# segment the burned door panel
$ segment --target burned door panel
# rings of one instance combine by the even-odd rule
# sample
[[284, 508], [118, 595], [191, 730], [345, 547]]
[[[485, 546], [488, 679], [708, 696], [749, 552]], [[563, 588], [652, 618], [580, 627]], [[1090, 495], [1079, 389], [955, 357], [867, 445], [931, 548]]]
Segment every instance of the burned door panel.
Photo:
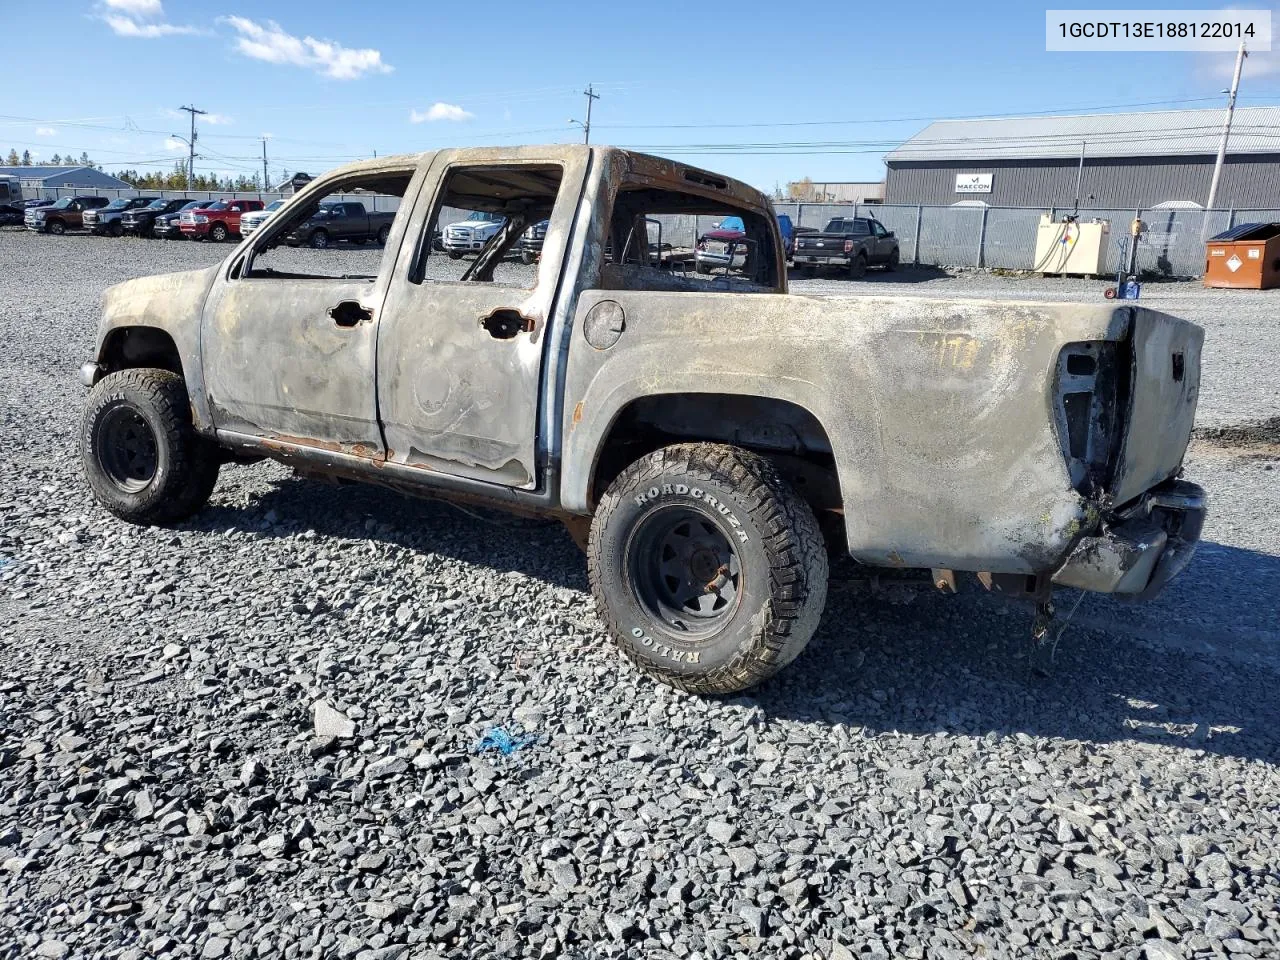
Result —
[[216, 289], [206, 308], [203, 355], [207, 394], [217, 429], [301, 444], [333, 447], [358, 455], [375, 457], [381, 454], [373, 384], [376, 325], [371, 319], [347, 326], [331, 313], [343, 302], [354, 301], [373, 312], [375, 285], [360, 281], [243, 279], [229, 282]]
[[[416, 251], [405, 243], [380, 323], [378, 347], [378, 402], [389, 462], [524, 489], [536, 488], [538, 473], [538, 411], [546, 338], [546, 320], [552, 309], [570, 227], [586, 175], [586, 154], [550, 157], [538, 151], [491, 151], [503, 161], [486, 164], [490, 151], [470, 150], [439, 155], [432, 173], [439, 184], [428, 215], [417, 211], [408, 229], [419, 236]], [[431, 249], [430, 238], [443, 209], [456, 218], [459, 208], [511, 216], [511, 253], [522, 230], [515, 225], [550, 219], [540, 259], [525, 290], [516, 282], [495, 282], [493, 276], [509, 276], [509, 266], [482, 252], [476, 260], [430, 260], [448, 255]]]

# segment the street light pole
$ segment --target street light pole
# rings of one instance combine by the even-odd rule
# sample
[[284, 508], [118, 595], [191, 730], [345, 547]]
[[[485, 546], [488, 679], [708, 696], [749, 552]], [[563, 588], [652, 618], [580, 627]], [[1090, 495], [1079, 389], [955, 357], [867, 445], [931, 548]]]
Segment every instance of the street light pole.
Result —
[[1214, 168], [1206, 207], [1206, 211], [1214, 209], [1223, 168], [1242, 71], [1244, 59], [1248, 56], [1244, 42], [1241, 42], [1238, 50], [1231, 87], [1229, 93], [1223, 128]]
[[189, 105], [178, 108], [190, 114], [190, 137], [188, 141], [189, 151], [189, 157], [187, 177], [187, 190], [193, 190], [195, 145], [197, 137], [195, 118], [197, 114], [204, 115], [208, 112]]

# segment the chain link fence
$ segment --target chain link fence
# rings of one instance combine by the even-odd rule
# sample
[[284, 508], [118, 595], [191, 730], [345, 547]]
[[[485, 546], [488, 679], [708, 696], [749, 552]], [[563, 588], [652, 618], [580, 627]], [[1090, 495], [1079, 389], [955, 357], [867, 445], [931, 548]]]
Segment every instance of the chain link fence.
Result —
[[[873, 216], [898, 237], [902, 262], [937, 267], [978, 267], [1026, 271], [1034, 270], [1036, 235], [1041, 216], [1047, 213], [1059, 221], [1067, 211], [1063, 208], [991, 207], [980, 204], [945, 206], [898, 205], [780, 201], [774, 204], [777, 213], [789, 216], [795, 226], [819, 230], [836, 217]], [[1122, 261], [1132, 220], [1137, 217], [1148, 225], [1138, 244], [1134, 267], [1139, 271], [1167, 276], [1198, 277], [1204, 273], [1206, 239], [1239, 224], [1254, 222], [1280, 222], [1280, 209], [1087, 209], [1078, 212], [1080, 222], [1105, 221], [1110, 223], [1109, 242], [1104, 258], [1104, 273], [1114, 273]], [[91, 194], [112, 198], [142, 195], [201, 200], [232, 199], [261, 199], [265, 204], [290, 195], [277, 192], [232, 192], [218, 191], [78, 189], [59, 188], [25, 192], [28, 197], [39, 195], [49, 199]], [[662, 243], [678, 248], [691, 248], [700, 236], [718, 226], [719, 218], [691, 216], [662, 216]], [[390, 212], [398, 209], [400, 197], [358, 194], [339, 198], [363, 203], [373, 211]]]

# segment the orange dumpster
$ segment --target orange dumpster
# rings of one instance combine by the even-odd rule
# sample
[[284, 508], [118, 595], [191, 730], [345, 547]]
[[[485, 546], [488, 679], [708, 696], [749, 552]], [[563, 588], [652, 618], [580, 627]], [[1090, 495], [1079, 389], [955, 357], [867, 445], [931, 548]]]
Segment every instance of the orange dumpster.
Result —
[[1264, 289], [1280, 286], [1280, 223], [1249, 223], [1239, 225], [1210, 239], [1207, 243], [1204, 283], [1205, 287], [1252, 289]]

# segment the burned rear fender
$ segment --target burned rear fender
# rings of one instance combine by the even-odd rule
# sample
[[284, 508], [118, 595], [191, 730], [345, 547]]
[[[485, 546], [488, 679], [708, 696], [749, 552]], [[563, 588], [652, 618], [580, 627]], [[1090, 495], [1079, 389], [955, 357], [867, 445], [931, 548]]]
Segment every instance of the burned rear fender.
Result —
[[203, 270], [172, 273], [134, 279], [111, 287], [105, 292], [98, 334], [96, 360], [100, 367], [109, 369], [110, 344], [116, 332], [130, 328], [148, 328], [166, 333], [176, 346], [192, 405], [193, 419], [197, 428], [203, 431], [212, 430], [212, 422], [205, 398], [200, 353], [199, 329], [204, 302], [221, 268], [217, 266]]

